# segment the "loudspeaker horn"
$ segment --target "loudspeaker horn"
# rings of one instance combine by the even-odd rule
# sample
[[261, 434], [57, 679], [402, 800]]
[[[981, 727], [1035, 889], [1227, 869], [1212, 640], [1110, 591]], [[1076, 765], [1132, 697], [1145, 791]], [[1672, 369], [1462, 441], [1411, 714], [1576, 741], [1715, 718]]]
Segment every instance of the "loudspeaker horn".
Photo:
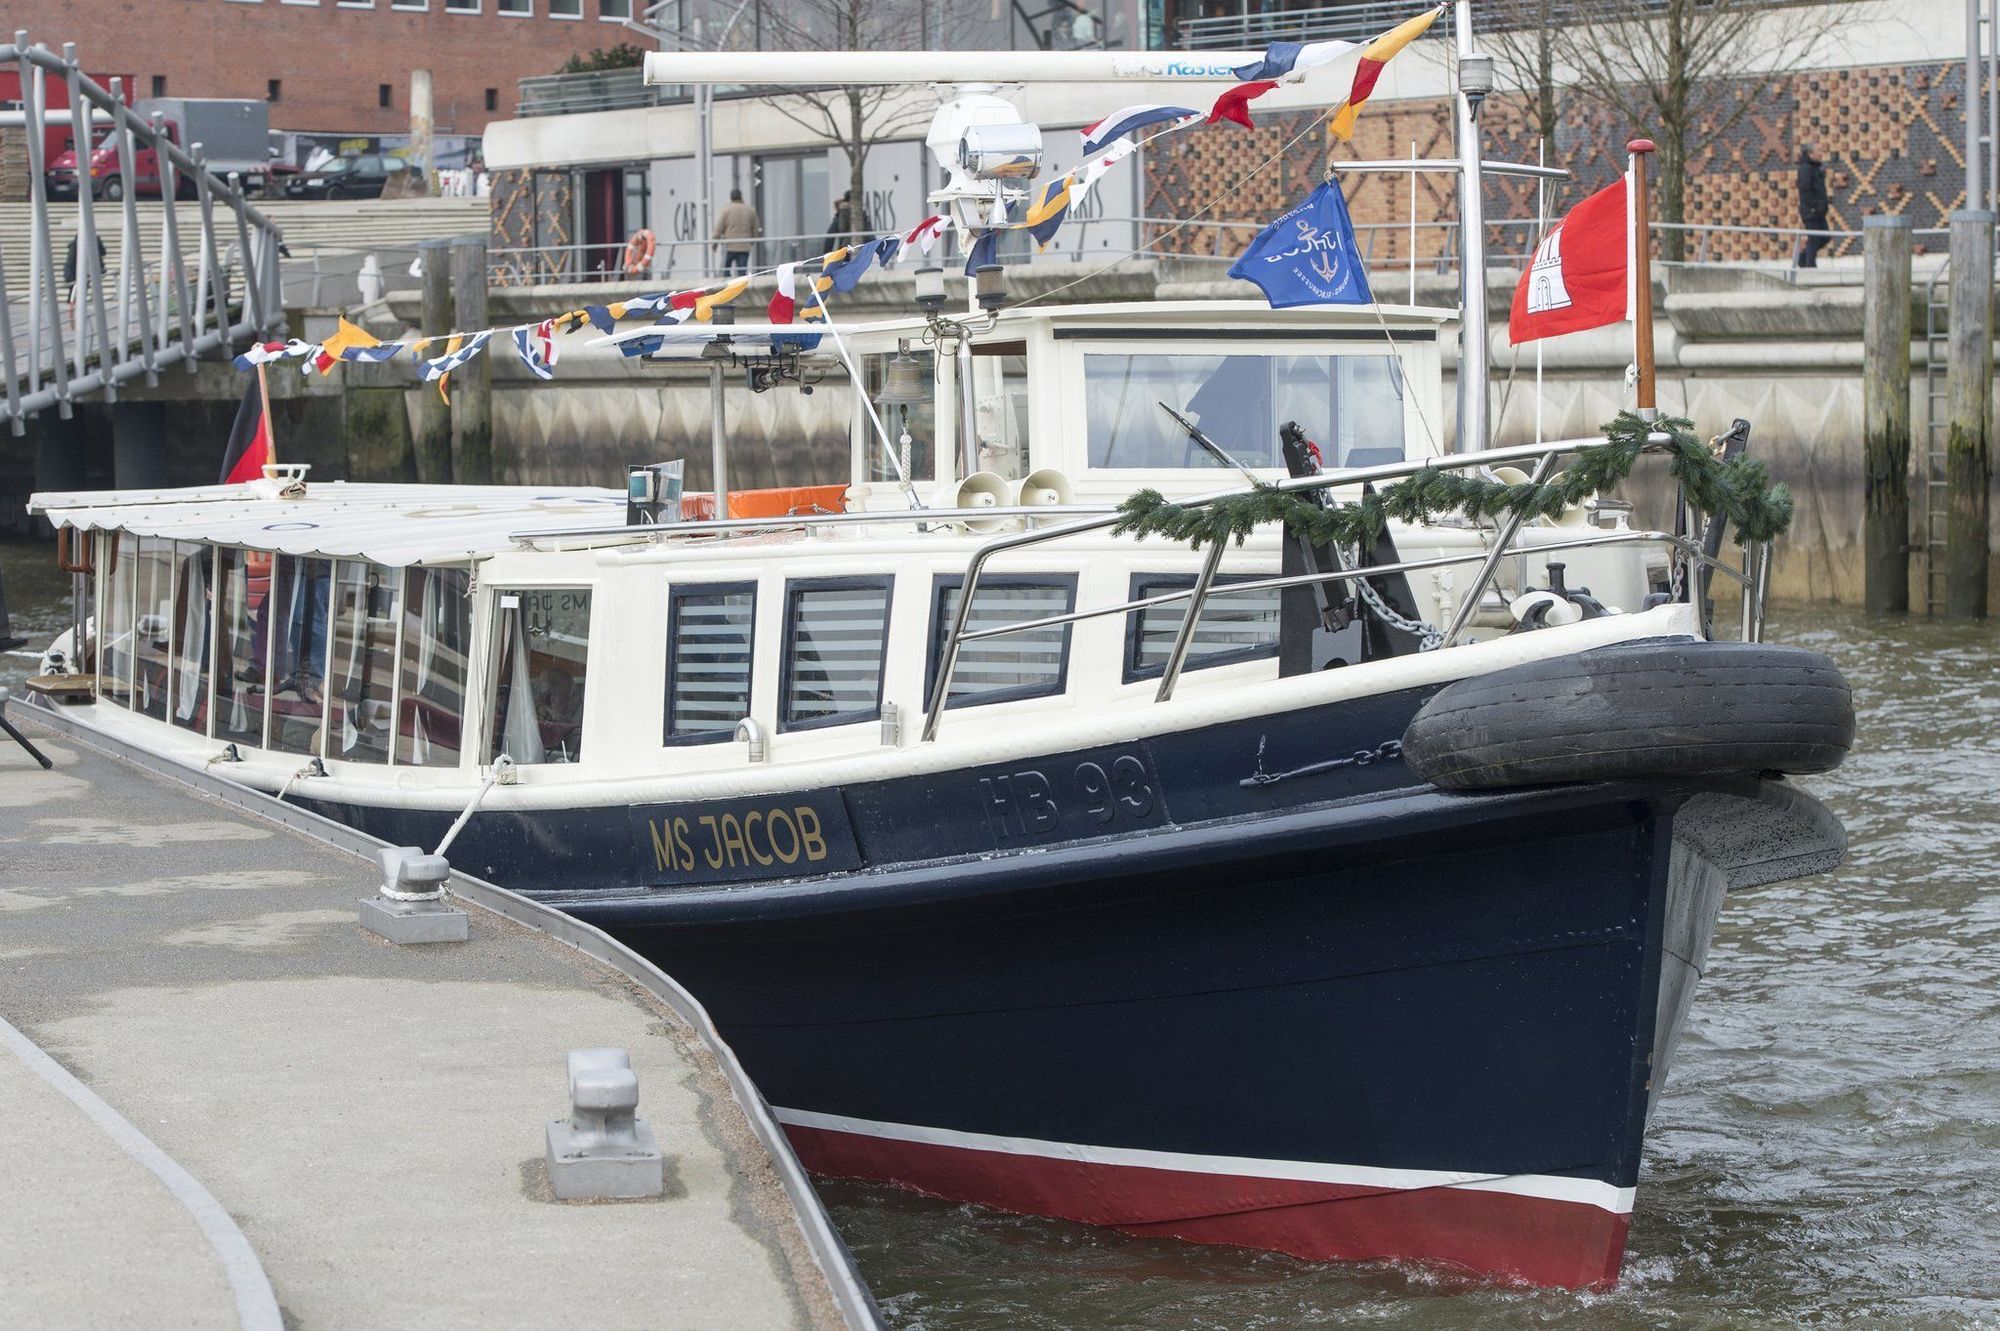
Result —
[[[1009, 483], [997, 474], [989, 471], [980, 471], [972, 474], [956, 485], [943, 487], [937, 496], [940, 506], [955, 509], [997, 508], [1009, 505], [1011, 498]], [[965, 518], [958, 519], [969, 530], [976, 532], [991, 532], [1001, 530], [1010, 520], [1002, 516], [989, 519]]]
[[1073, 502], [1073, 490], [1067, 477], [1056, 468], [1041, 468], [1031, 473], [1018, 484], [1013, 493], [1013, 504], [1022, 507], [1055, 506], [1067, 505]]

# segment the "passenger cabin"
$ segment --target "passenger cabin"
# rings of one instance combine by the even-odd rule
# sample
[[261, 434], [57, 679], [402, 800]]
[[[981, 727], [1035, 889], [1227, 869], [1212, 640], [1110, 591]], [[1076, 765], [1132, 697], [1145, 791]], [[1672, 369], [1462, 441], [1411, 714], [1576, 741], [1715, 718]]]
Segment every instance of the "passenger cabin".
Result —
[[[1297, 419], [1321, 445], [1329, 468], [1435, 456], [1441, 420], [1436, 312], [1391, 309], [1293, 313], [1209, 301], [1198, 305], [1110, 305], [1002, 313], [961, 348], [926, 345], [919, 320], [845, 330], [834, 350], [855, 359], [867, 397], [853, 393], [852, 478], [839, 519], [811, 510], [748, 527], [626, 525], [625, 494], [607, 489], [318, 484], [283, 475], [238, 487], [37, 496], [35, 506], [71, 535], [85, 618], [96, 618], [77, 661], [105, 703], [198, 763], [235, 744], [243, 776], [273, 787], [317, 758], [335, 779], [388, 783], [417, 802], [452, 803], [505, 753], [523, 783], [712, 780], [768, 762], [842, 758], [916, 746], [973, 553], [994, 531], [1042, 519], [979, 518], [980, 485], [994, 506], [1050, 504], [1050, 520], [1103, 512], [1143, 485], [1177, 496], [1240, 487], [1244, 477], [1195, 446], [1157, 402], [1179, 407], [1253, 476], [1280, 477], [1277, 426]], [[1202, 558], [1182, 547], [1095, 532], [999, 554], [983, 570], [951, 676], [939, 742], [990, 743], [1038, 728], [1136, 712], [1154, 703], [1187, 607]], [[1278, 571], [1278, 538], [1264, 533], [1228, 556], [1190, 640], [1176, 697], [1214, 695], [1277, 675], [1282, 591], [1231, 587]], [[878, 406], [895, 357], [915, 358], [933, 396]], [[1423, 529], [1429, 548], [1479, 552], [1478, 530]], [[1448, 577], [1418, 589], [1426, 615], [1451, 608]], [[906, 464], [907, 488], [883, 445], [884, 432]], [[1054, 621], [999, 637], [980, 634], [1034, 621]]]

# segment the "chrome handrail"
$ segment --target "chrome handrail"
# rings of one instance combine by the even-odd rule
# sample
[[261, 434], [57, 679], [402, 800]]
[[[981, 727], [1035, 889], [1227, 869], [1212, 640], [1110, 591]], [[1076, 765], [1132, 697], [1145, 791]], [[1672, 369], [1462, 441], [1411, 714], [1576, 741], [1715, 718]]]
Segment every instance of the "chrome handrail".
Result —
[[[979, 547], [969, 558], [952, 624], [928, 702], [922, 741], [936, 740], [962, 644], [968, 640], [967, 623], [980, 575], [994, 555], [1110, 527], [1120, 520], [1115, 514], [996, 537]], [[1409, 476], [1427, 470], [1456, 470], [1533, 459], [1539, 463], [1603, 443], [1601, 436], [1485, 450], [1287, 478], [1271, 484], [1286, 491], [1313, 491]], [[1487, 550], [1406, 564], [1302, 575], [1296, 583], [1230, 583], [1228, 592], [1275, 585], [1297, 585], [1480, 560], [1485, 563], [1467, 599], [1477, 605], [1513, 534], [1507, 531]], [[1214, 544], [1190, 597], [1192, 603], [1176, 637], [1155, 701], [1169, 701], [1219, 563], [1222, 542]], [[1552, 543], [1538, 550], [1627, 542], [1636, 534], [1608, 533], [1571, 542]], [[1189, 506], [1254, 492], [1245, 486], [1184, 500]], [[1646, 539], [1664, 540], [1688, 554], [1684, 540], [1661, 533], [1642, 533]], [[1133, 610], [1139, 603], [1132, 600], [1106, 609], [1110, 613]], [[1645, 447], [1648, 452], [1667, 442], [1666, 435], [1654, 435]], [[1719, 564], [1740, 581], [1746, 576]], [[1016, 633], [1032, 625], [1007, 626]]]

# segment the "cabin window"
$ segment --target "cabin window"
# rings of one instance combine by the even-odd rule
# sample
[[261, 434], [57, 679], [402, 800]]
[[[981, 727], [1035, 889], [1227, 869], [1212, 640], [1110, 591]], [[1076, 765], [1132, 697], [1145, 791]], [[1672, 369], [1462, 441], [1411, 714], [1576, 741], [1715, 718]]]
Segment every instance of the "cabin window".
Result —
[[282, 555], [276, 560], [272, 594], [267, 599], [263, 630], [269, 639], [270, 661], [269, 673], [270, 747], [277, 751], [299, 754], [318, 754], [325, 713], [324, 682], [326, 673], [332, 568], [328, 559]]
[[330, 722], [325, 756], [348, 761], [386, 763], [391, 752], [396, 662], [395, 603], [401, 570], [345, 559], [336, 566], [333, 606], [333, 636], [330, 674]]
[[[1193, 633], [1182, 669], [1189, 670], [1277, 656], [1279, 641], [1279, 609], [1282, 592], [1276, 588], [1222, 595], [1223, 586], [1253, 580], [1251, 575], [1217, 576]], [[1124, 677], [1126, 681], [1160, 677], [1187, 615], [1188, 599], [1129, 612]], [[1193, 575], [1138, 575], [1132, 578], [1130, 597], [1135, 601], [1193, 587]]]
[[665, 740], [668, 744], [709, 742], [732, 739], [737, 723], [749, 713], [751, 698], [755, 595], [754, 584], [675, 586], [670, 593], [667, 675], [665, 705]]
[[[928, 396], [918, 403], [883, 403], [878, 400], [887, 384], [888, 367], [894, 356], [885, 353], [863, 357], [862, 364], [867, 392], [885, 432], [904, 457], [904, 472], [912, 481], [936, 476], [936, 408], [935, 399], [936, 377], [935, 352], [915, 347], [907, 354], [921, 366], [914, 377]], [[884, 453], [879, 437], [863, 412], [859, 423], [865, 464], [860, 475], [869, 481], [896, 483], [897, 472]], [[901, 442], [904, 434], [910, 437], [907, 445]]]
[[[952, 707], [1055, 695], [1064, 691], [1072, 625], [1064, 623], [960, 643], [946, 705]], [[1072, 576], [1049, 578], [998, 576], [980, 579], [965, 625], [966, 633], [1022, 624], [1068, 613], [1074, 609], [1076, 579]], [[938, 577], [933, 602], [931, 642], [926, 681], [926, 697], [933, 689], [962, 596], [963, 575]]]
[[166, 720], [168, 712], [168, 656], [173, 615], [174, 542], [158, 538], [139, 537], [135, 595], [135, 614], [133, 707], [154, 719]]
[[978, 443], [978, 470], [993, 472], [1010, 481], [1027, 475], [1028, 441], [1028, 401], [1027, 362], [1024, 345], [1017, 342], [973, 348], [974, 428]]
[[460, 760], [471, 627], [470, 572], [461, 568], [411, 568], [405, 570], [401, 717], [396, 763], [417, 766], [456, 767]]
[[275, 556], [267, 552], [231, 548], [220, 551], [216, 592], [217, 615], [219, 619], [215, 671], [217, 703], [209, 732], [216, 739], [261, 747], [265, 741], [266, 674], [268, 667], [268, 609]]
[[212, 647], [211, 634], [213, 554], [209, 546], [187, 542], [176, 542], [175, 549], [174, 618], [172, 626], [170, 665], [170, 718], [175, 725], [206, 734], [208, 718], [209, 667]]
[[134, 644], [133, 627], [133, 601], [137, 563], [137, 538], [121, 533], [104, 533], [99, 544], [106, 585], [103, 602], [103, 622], [100, 626], [100, 699], [121, 707], [130, 707]]
[[881, 713], [882, 677], [891, 595], [889, 578], [798, 580], [788, 583], [780, 730], [794, 730], [877, 719]]
[[540, 589], [500, 590], [494, 695], [486, 762], [503, 752], [517, 763], [574, 763], [580, 759], [593, 593], [588, 589]]
[[1403, 379], [1397, 357], [1386, 355], [1214, 355], [1093, 353], [1084, 355], [1086, 425], [1090, 466], [1115, 469], [1214, 469], [1222, 466], [1157, 405], [1162, 402], [1184, 413], [1240, 465], [1253, 468], [1282, 468], [1277, 428], [1293, 419], [1322, 447], [1327, 467], [1373, 465], [1402, 459], [1404, 447]]

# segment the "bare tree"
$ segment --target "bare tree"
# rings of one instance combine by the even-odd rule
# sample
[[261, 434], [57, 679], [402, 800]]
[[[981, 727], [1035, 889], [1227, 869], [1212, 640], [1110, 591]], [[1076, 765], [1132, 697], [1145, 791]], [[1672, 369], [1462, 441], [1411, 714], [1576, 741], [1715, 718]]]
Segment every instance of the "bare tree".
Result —
[[1522, 95], [1527, 125], [1542, 145], [1547, 161], [1558, 161], [1556, 140], [1562, 109], [1562, 86], [1558, 79], [1559, 57], [1557, 27], [1570, 8], [1566, 0], [1516, 0], [1503, 8], [1495, 7], [1500, 23], [1485, 34], [1481, 43], [1491, 51], [1506, 83]]
[[[1574, 85], [1629, 130], [1651, 132], [1659, 148], [1656, 216], [1661, 223], [1684, 223], [1690, 165], [1703, 140], [1720, 140], [1754, 107], [1766, 100], [1785, 70], [1795, 68], [1832, 35], [1828, 6], [1805, 12], [1751, 0], [1570, 0], [1566, 17], [1544, 25], [1554, 35], [1554, 49]], [[1672, 261], [1684, 257], [1684, 233], [1673, 229], [1662, 236], [1662, 253]]]
[[[848, 161], [848, 192], [853, 202], [847, 229], [860, 233], [865, 221], [865, 166], [871, 147], [929, 123], [932, 100], [903, 87], [842, 85], [818, 90], [770, 89], [769, 104], [795, 123], [839, 148]], [[921, 0], [785, 0], [762, 11], [763, 48], [808, 51], [873, 51], [948, 46], [945, 35], [934, 31], [940, 7]]]

